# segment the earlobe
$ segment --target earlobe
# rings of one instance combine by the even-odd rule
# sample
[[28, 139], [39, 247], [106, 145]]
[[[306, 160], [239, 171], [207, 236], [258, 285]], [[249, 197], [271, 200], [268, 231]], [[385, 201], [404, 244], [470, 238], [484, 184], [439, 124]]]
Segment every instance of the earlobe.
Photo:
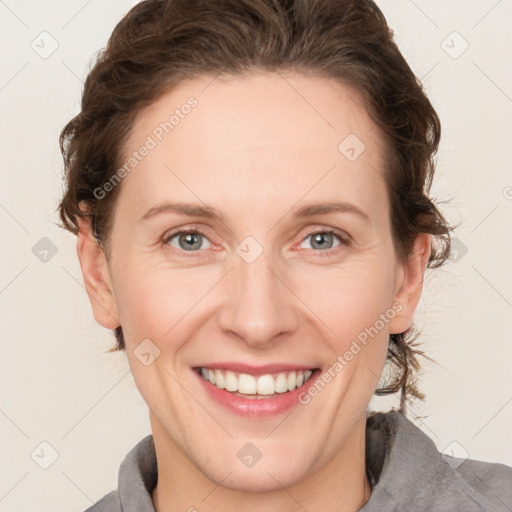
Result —
[[107, 260], [103, 250], [93, 235], [89, 218], [82, 218], [78, 217], [77, 221], [79, 228], [77, 247], [77, 251], [88, 296], [92, 307], [95, 320], [104, 327], [110, 329], [114, 329], [120, 325], [116, 304], [113, 292], [113, 287]]
[[427, 263], [431, 253], [431, 239], [429, 233], [421, 233], [417, 235], [413, 251], [406, 263], [400, 266], [400, 270], [398, 273], [396, 292], [394, 298], [394, 303], [400, 304], [400, 308], [396, 308], [398, 312], [394, 318], [389, 322], [389, 330], [390, 334], [398, 334], [406, 331], [412, 326], [413, 320], [413, 316], [422, 293], [424, 276]]

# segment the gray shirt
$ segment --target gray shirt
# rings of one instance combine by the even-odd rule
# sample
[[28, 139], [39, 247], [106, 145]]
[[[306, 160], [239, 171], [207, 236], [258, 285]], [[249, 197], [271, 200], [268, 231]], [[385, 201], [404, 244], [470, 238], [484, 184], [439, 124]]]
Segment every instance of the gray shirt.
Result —
[[[371, 497], [359, 512], [424, 512], [428, 511], [443, 512], [512, 512], [512, 468], [503, 464], [483, 462], [477, 460], [454, 458], [439, 452], [431, 439], [420, 429], [402, 414], [393, 411], [386, 413], [377, 413], [367, 417], [366, 440], [366, 458], [367, 472], [372, 488]], [[120, 466], [118, 481], [118, 490], [109, 493], [85, 512], [155, 512], [151, 495], [157, 481], [157, 465], [153, 437], [149, 434], [130, 451]]]

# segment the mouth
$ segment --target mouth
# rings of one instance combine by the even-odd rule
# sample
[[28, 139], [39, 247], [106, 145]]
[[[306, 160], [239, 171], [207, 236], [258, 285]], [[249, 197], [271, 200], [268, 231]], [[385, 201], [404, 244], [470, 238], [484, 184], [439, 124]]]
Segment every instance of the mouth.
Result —
[[226, 391], [236, 396], [248, 399], [271, 399], [283, 394], [295, 391], [307, 383], [318, 369], [314, 368], [302, 370], [293, 370], [261, 374], [259, 375], [238, 372], [221, 368], [215, 368], [197, 367], [193, 369], [206, 381], [218, 389]]
[[237, 371], [233, 367], [229, 369], [224, 365], [219, 367], [207, 367], [201, 366], [192, 368], [211, 399], [223, 406], [240, 415], [258, 418], [279, 414], [299, 404], [299, 395], [305, 390], [320, 373], [320, 368], [299, 368], [287, 369], [271, 366], [264, 368], [254, 368], [237, 366]]

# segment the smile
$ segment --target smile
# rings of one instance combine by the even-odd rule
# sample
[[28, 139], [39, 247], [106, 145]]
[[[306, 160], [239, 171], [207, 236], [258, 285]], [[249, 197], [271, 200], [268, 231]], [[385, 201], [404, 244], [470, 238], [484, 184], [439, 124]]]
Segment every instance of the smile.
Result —
[[196, 369], [203, 379], [219, 389], [228, 391], [236, 395], [254, 399], [271, 398], [279, 394], [293, 391], [306, 383], [311, 377], [314, 370], [285, 371], [277, 373], [272, 373], [255, 376], [245, 373], [240, 373], [228, 370], [201, 367]]

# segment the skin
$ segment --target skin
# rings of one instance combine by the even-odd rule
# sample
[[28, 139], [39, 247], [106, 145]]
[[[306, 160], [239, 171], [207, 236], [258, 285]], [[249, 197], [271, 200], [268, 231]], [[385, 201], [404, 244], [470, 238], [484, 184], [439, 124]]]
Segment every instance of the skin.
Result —
[[[403, 332], [410, 326], [421, 292], [425, 267], [430, 253], [430, 235], [418, 234], [413, 253], [405, 265], [399, 262], [391, 238], [390, 205], [383, 177], [382, 138], [356, 93], [341, 84], [325, 79], [293, 73], [254, 73], [245, 77], [203, 77], [183, 82], [138, 114], [125, 149], [125, 157], [141, 146], [155, 127], [194, 95], [199, 105], [124, 178], [115, 211], [109, 260], [94, 241], [87, 221], [81, 219], [77, 250], [96, 321], [110, 330], [123, 325], [128, 359], [137, 386], [148, 405], [159, 469], [159, 480], [153, 496], [157, 511], [200, 510], [294, 511], [298, 510], [357, 511], [369, 499], [370, 491], [364, 468], [366, 408], [375, 390], [384, 365], [389, 334]], [[364, 328], [370, 326], [396, 303], [402, 308], [383, 328], [310, 403], [275, 417], [254, 420], [228, 411], [209, 398], [190, 368], [214, 361], [234, 361], [257, 365], [279, 362], [328, 369]], [[212, 208], [223, 215], [223, 221], [174, 213], [163, 214], [142, 222], [137, 221], [151, 208], [166, 201], [191, 203]], [[330, 201], [349, 202], [366, 212], [368, 221], [352, 213], [331, 212], [297, 219], [293, 213], [304, 205]], [[200, 248], [187, 252], [177, 236], [167, 243], [164, 236], [176, 229], [201, 229], [206, 235]], [[348, 134], [356, 134], [367, 148], [355, 161], [349, 161], [337, 148]], [[160, 355], [149, 367], [140, 363], [133, 351], [147, 337], [160, 349]], [[247, 263], [235, 250], [247, 236], [252, 236], [264, 251], [253, 263]], [[250, 441], [264, 454], [256, 465], [248, 469], [237, 459], [237, 452]], [[328, 238], [315, 252], [309, 232], [336, 229], [344, 239]]]

